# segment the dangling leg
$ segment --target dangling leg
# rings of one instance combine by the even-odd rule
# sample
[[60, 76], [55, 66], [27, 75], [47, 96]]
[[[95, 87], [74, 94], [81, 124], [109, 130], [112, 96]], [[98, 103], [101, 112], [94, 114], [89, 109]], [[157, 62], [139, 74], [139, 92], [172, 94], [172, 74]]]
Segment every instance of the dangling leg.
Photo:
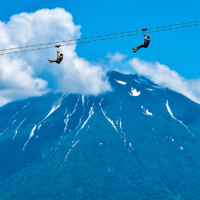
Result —
[[137, 46], [135, 50], [138, 51], [141, 47], [141, 45], [138, 46], [138, 48]]
[[141, 47], [141, 45], [137, 46], [136, 48], [132, 48], [133, 52], [136, 53]]
[[135, 53], [139, 50], [141, 49], [139, 48], [145, 48], [149, 47], [143, 44], [139, 45], [139, 46], [135, 48], [136, 49], [132, 51]]
[[51, 63], [56, 62], [56, 60], [50, 60], [48, 57], [48, 61]]

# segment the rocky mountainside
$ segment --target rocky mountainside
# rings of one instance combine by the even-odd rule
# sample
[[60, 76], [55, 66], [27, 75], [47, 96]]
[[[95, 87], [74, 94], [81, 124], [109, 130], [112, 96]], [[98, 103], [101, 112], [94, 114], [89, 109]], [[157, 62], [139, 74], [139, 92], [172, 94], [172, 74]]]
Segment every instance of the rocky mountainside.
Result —
[[72, 200], [79, 199], [139, 199], [166, 200], [199, 199], [200, 193], [200, 105], [180, 94], [155, 84], [147, 79], [137, 75], [126, 75], [112, 71], [107, 74], [113, 91], [97, 96], [90, 96], [64, 93], [60, 94], [51, 93], [47, 95], [10, 103], [0, 108], [0, 189], [1, 199], [38, 199], [43, 200], [52, 199], [68, 199]]

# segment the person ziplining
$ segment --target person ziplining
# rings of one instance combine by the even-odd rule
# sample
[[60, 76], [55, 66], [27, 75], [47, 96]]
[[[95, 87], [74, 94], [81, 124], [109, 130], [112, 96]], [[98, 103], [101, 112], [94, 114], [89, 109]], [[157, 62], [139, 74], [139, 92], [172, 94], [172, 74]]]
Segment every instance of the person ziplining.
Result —
[[[50, 60], [48, 57], [48, 61], [51, 63], [56, 62], [54, 63], [60, 64], [63, 59], [63, 53], [60, 53], [60, 51], [56, 51], [57, 53], [57, 59], [55, 60]], [[57, 48], [58, 48], [61, 46], [59, 45], [54, 46]]]
[[133, 52], [135, 53], [141, 48], [148, 48], [149, 45], [151, 40], [150, 41], [151, 36], [149, 35], [146, 37], [145, 31], [148, 29], [143, 29], [141, 30], [145, 33], [143, 33], [144, 39], [144, 44], [142, 44], [136, 47], [137, 48], [132, 48]]

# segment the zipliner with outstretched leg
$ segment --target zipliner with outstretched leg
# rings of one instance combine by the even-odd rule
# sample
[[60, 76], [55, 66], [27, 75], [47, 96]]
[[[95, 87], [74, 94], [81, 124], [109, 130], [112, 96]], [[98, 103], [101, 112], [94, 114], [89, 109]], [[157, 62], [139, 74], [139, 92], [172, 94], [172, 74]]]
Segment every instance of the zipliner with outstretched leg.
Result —
[[151, 40], [150, 39], [151, 36], [149, 34], [146, 38], [146, 35], [144, 35], [144, 44], [142, 44], [136, 47], [137, 48], [132, 48], [133, 52], [135, 53], [141, 48], [148, 48], [149, 45]]
[[56, 62], [54, 63], [60, 64], [63, 59], [63, 53], [60, 53], [58, 50], [57, 52], [57, 59], [56, 60], [52, 60], [48, 59], [48, 61], [51, 63]]

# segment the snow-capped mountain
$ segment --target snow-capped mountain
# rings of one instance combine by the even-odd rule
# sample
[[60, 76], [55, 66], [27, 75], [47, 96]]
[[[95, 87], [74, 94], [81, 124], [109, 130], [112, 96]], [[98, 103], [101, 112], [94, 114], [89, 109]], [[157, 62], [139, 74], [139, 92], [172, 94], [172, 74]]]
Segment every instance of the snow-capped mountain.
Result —
[[200, 195], [200, 105], [180, 94], [155, 84], [147, 79], [137, 75], [126, 75], [115, 72], [109, 72], [108, 75], [113, 91], [99, 96], [89, 96], [64, 93], [60, 94], [50, 94], [40, 97], [10, 103], [0, 108], [0, 189], [1, 199], [135, 199], [199, 199]]

